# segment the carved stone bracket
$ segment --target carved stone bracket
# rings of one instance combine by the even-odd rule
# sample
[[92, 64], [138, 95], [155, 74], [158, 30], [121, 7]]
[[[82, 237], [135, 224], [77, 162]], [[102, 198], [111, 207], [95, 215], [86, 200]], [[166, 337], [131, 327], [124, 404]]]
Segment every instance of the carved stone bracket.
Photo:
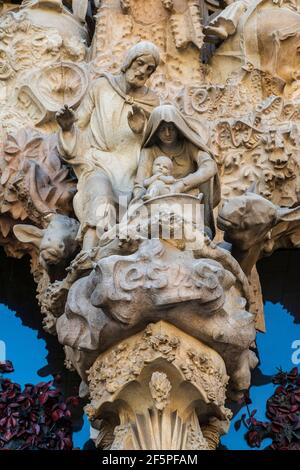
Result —
[[[85, 408], [94, 428], [100, 427], [96, 446], [101, 448], [122, 449], [179, 449], [207, 450], [216, 446], [223, 427], [228, 425], [231, 412], [224, 406], [228, 379], [224, 362], [216, 352], [166, 322], [148, 325], [145, 331], [122, 342], [99, 356], [89, 372], [89, 386], [92, 402]], [[110, 439], [107, 438], [110, 430]]]

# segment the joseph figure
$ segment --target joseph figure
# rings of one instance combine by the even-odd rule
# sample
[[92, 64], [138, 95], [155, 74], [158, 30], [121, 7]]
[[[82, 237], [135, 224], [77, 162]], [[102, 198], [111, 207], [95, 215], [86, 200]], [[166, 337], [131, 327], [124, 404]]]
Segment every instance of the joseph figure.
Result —
[[64, 159], [71, 163], [78, 179], [77, 193], [74, 199], [74, 210], [80, 222], [78, 237], [83, 242], [82, 251], [87, 251], [98, 245], [98, 237], [116, 223], [116, 208], [120, 202], [125, 205], [131, 199], [135, 176], [137, 169], [144, 130], [148, 115], [159, 102], [158, 97], [145, 84], [160, 63], [159, 51], [152, 42], [143, 41], [132, 47], [127, 53], [120, 73], [116, 75], [104, 73], [92, 84], [76, 113], [66, 106], [57, 114], [57, 121], [60, 127], [59, 136], [59, 150]]

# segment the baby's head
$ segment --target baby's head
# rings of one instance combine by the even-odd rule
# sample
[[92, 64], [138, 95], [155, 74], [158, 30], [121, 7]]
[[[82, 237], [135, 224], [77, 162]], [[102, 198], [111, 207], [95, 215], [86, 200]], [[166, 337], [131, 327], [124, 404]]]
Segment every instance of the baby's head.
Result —
[[154, 160], [152, 170], [152, 174], [154, 175], [160, 173], [167, 176], [171, 175], [173, 170], [173, 164], [172, 160], [168, 157], [164, 156], [159, 156]]

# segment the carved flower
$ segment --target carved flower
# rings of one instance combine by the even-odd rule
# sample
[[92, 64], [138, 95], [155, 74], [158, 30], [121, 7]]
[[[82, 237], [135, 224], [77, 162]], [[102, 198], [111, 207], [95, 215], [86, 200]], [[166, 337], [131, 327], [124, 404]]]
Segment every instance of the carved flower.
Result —
[[111, 393], [112, 394], [118, 390], [119, 386], [120, 385], [116, 382], [118, 381], [111, 381], [106, 383], [106, 388], [107, 392]]
[[157, 372], [153, 372], [149, 386], [150, 392], [155, 405], [158, 410], [162, 410], [166, 407], [169, 402], [170, 398], [170, 394], [172, 387], [170, 381], [165, 373]]
[[188, 381], [191, 381], [194, 375], [195, 369], [192, 365], [189, 364], [189, 365], [182, 363], [180, 366], [181, 369], [185, 377]]
[[259, 171], [254, 167], [251, 165], [247, 165], [243, 168], [242, 172], [242, 176], [246, 179], [251, 182], [253, 182], [257, 181], [260, 177], [260, 171]]
[[140, 357], [138, 357], [134, 362], [131, 367], [130, 370], [130, 374], [137, 376], [140, 374], [142, 369], [144, 365], [144, 360]]
[[5, 80], [9, 79], [14, 73], [13, 67], [12, 67], [9, 59], [9, 55], [8, 51], [3, 48], [0, 48], [0, 79]]
[[149, 338], [149, 341], [152, 347], [155, 351], [159, 351], [161, 353], [166, 356], [169, 361], [173, 361], [175, 358], [175, 351], [178, 346], [180, 342], [178, 338], [171, 338], [166, 335], [158, 334]]
[[284, 152], [283, 152], [279, 154], [278, 153], [270, 156], [270, 158], [269, 158], [273, 165], [275, 169], [282, 169], [286, 167], [288, 163], [289, 158], [287, 154]]
[[273, 180], [275, 178], [275, 174], [274, 171], [270, 170], [271, 169], [267, 169], [263, 171], [263, 177], [265, 182], [269, 182]]
[[225, 157], [224, 161], [224, 165], [225, 173], [229, 174], [232, 173], [235, 169], [239, 167], [241, 160], [241, 155], [240, 153], [236, 154], [231, 154], [231, 153]]
[[47, 32], [46, 51], [47, 53], [48, 51], [51, 55], [55, 55], [58, 54], [61, 47], [63, 43], [63, 39], [61, 35], [57, 32], [55, 32], [50, 35]]
[[63, 44], [67, 54], [71, 56], [72, 59], [80, 60], [84, 60], [86, 49], [84, 40], [79, 40], [77, 37], [73, 36], [70, 38], [65, 38]]

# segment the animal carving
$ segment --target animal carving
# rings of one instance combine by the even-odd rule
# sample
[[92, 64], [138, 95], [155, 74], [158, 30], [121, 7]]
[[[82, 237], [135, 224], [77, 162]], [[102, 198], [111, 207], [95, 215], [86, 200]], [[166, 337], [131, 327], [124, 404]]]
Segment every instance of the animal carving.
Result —
[[239, 262], [246, 275], [250, 276], [252, 270], [259, 258], [266, 254], [270, 254], [278, 248], [296, 248], [300, 246], [300, 207], [290, 209], [277, 206], [270, 201], [254, 193], [249, 192], [244, 195], [226, 200], [220, 210], [217, 221], [218, 227], [226, 233], [224, 239], [232, 244], [232, 254]]
[[44, 230], [31, 225], [15, 225], [13, 229], [15, 235], [18, 240], [24, 243], [29, 243], [35, 246], [39, 251], [39, 259], [42, 266], [47, 269], [51, 266], [55, 266], [67, 261], [75, 254], [79, 246], [76, 236], [79, 228], [79, 224], [76, 220], [63, 215], [56, 214], [51, 217], [50, 223]]

